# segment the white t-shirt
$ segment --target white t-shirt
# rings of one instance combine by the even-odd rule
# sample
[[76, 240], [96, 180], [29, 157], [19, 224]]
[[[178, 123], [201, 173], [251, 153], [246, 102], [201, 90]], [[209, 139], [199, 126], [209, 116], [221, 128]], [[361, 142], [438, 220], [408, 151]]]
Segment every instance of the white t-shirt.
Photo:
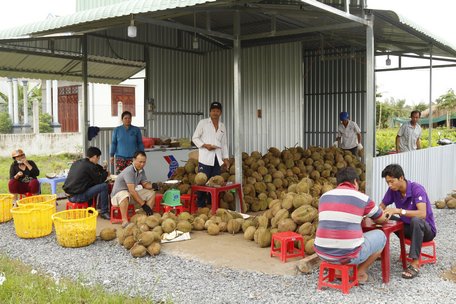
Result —
[[402, 124], [402, 125], [399, 130], [397, 135], [399, 136], [399, 152], [403, 152], [415, 150], [417, 149], [416, 141], [420, 138], [422, 130], [419, 124], [416, 124], [415, 128], [411, 125], [409, 120], [409, 122]]
[[341, 122], [338, 128], [338, 137], [342, 138], [341, 139], [340, 142], [340, 148], [345, 149], [352, 149], [356, 147], [358, 145], [357, 134], [361, 132], [361, 131], [358, 125], [353, 121], [349, 120], [347, 126], [345, 127]]
[[[219, 165], [223, 165], [223, 160], [229, 157], [228, 151], [226, 129], [223, 123], [219, 121], [218, 125], [218, 129], [217, 131], [210, 117], [206, 119], [202, 119], [198, 124], [194, 132], [192, 139], [193, 143], [199, 148], [199, 162], [205, 165], [212, 166], [214, 165], [215, 157], [217, 158]], [[210, 151], [202, 147], [205, 144], [211, 144], [220, 147], [214, 150]]]

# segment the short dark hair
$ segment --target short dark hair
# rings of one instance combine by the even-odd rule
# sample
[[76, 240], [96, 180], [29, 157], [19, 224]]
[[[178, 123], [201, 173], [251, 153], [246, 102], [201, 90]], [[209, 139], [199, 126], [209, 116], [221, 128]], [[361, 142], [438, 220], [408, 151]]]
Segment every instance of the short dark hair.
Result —
[[140, 150], [138, 152], [137, 150], [134, 154], [133, 158], [137, 159], [135, 158], [139, 155], [143, 155], [141, 156], [147, 157], [145, 152]]
[[101, 156], [101, 154], [102, 154], [100, 149], [96, 147], [89, 147], [87, 150], [86, 154], [87, 158], [90, 158], [94, 156]]
[[404, 172], [401, 166], [397, 164], [390, 164], [383, 169], [381, 177], [384, 178], [387, 176], [389, 176], [395, 178], [405, 177]]
[[421, 116], [421, 112], [417, 110], [415, 110], [411, 112], [410, 117], [413, 117], [414, 114], [418, 114], [420, 118]]
[[340, 184], [344, 182], [350, 182], [351, 184], [355, 184], [355, 180], [358, 181], [359, 181], [359, 177], [356, 171], [353, 167], [348, 167], [341, 169], [336, 176], [337, 184]]
[[132, 116], [131, 112], [128, 111], [124, 111], [121, 115], [121, 119], [123, 119], [125, 115], [126, 117], [127, 115], [131, 117], [132, 117]]

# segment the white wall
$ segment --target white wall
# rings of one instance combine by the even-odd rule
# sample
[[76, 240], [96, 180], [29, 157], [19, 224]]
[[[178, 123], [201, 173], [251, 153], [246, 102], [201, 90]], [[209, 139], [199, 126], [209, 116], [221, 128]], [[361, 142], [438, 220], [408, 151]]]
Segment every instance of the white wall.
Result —
[[21, 148], [26, 154], [33, 155], [50, 155], [60, 153], [78, 153], [82, 152], [82, 133], [47, 133], [35, 134], [29, 133], [31, 134], [0, 134], [0, 156], [11, 156], [11, 152], [16, 149]]
[[[92, 84], [90, 84], [89, 95], [89, 118], [91, 126], [104, 127], [115, 127], [121, 124], [121, 122], [117, 116], [111, 116], [111, 86], [104, 84], [93, 84], [94, 89], [92, 94]], [[135, 87], [135, 103], [136, 111], [135, 116], [133, 116], [132, 124], [139, 127], [144, 127], [144, 79], [132, 79], [123, 82], [118, 86], [126, 85]], [[131, 77], [136, 78], [145, 77], [145, 72], [143, 71]], [[93, 99], [95, 103], [92, 102]]]

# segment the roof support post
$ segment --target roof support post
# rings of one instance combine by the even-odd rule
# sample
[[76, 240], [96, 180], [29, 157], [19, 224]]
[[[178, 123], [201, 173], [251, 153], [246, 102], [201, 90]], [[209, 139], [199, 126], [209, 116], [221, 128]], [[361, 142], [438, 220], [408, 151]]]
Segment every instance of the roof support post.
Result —
[[[87, 50], [88, 52], [87, 39], [87, 35], [84, 35], [81, 40], [82, 46], [82, 68], [83, 86], [82, 91], [83, 89], [83, 103], [82, 120], [83, 124], [82, 129], [82, 135], [83, 141], [82, 145], [83, 149], [83, 155], [85, 155], [88, 147], [88, 57]], [[109, 153], [108, 151], [104, 153]]]
[[365, 155], [366, 175], [366, 184], [365, 191], [371, 198], [373, 194], [373, 183], [374, 179], [373, 172], [373, 158], [375, 151], [375, 109], [376, 111], [375, 102], [375, 80], [374, 76], [375, 71], [374, 40], [373, 19], [373, 15], [369, 13], [365, 17], [368, 22], [366, 29], [366, 105], [364, 114], [366, 123], [366, 132], [364, 150]]
[[[233, 31], [234, 35], [233, 48], [233, 78], [234, 82], [233, 89], [234, 113], [234, 139], [235, 173], [235, 177], [236, 183], [242, 184], [242, 157], [240, 145], [241, 141], [241, 128], [240, 124], [241, 120], [240, 102], [241, 96], [241, 84], [240, 61], [241, 44], [240, 35], [240, 13], [237, 9], [234, 14]], [[236, 210], [239, 212], [243, 212], [240, 202], [236, 204]], [[238, 201], [238, 198], [235, 199]]]
[[432, 117], [433, 113], [432, 108], [432, 86], [433, 82], [432, 78], [433, 66], [433, 61], [432, 44], [430, 47], [430, 54], [429, 61], [430, 59], [429, 74], [429, 136], [428, 140], [429, 144], [429, 147], [432, 147], [432, 124], [433, 126]]

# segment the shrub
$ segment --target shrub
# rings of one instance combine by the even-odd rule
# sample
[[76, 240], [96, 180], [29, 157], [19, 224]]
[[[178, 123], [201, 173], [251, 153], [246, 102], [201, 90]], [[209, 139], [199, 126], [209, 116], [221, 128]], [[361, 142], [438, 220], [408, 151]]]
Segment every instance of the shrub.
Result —
[[4, 134], [11, 133], [12, 133], [12, 123], [11, 118], [10, 118], [8, 113], [4, 112], [2, 113], [0, 113], [0, 133]]
[[39, 129], [40, 133], [52, 133], [53, 131], [52, 127], [51, 126], [52, 121], [52, 117], [50, 114], [46, 113], [42, 114], [40, 114], [39, 119]]

